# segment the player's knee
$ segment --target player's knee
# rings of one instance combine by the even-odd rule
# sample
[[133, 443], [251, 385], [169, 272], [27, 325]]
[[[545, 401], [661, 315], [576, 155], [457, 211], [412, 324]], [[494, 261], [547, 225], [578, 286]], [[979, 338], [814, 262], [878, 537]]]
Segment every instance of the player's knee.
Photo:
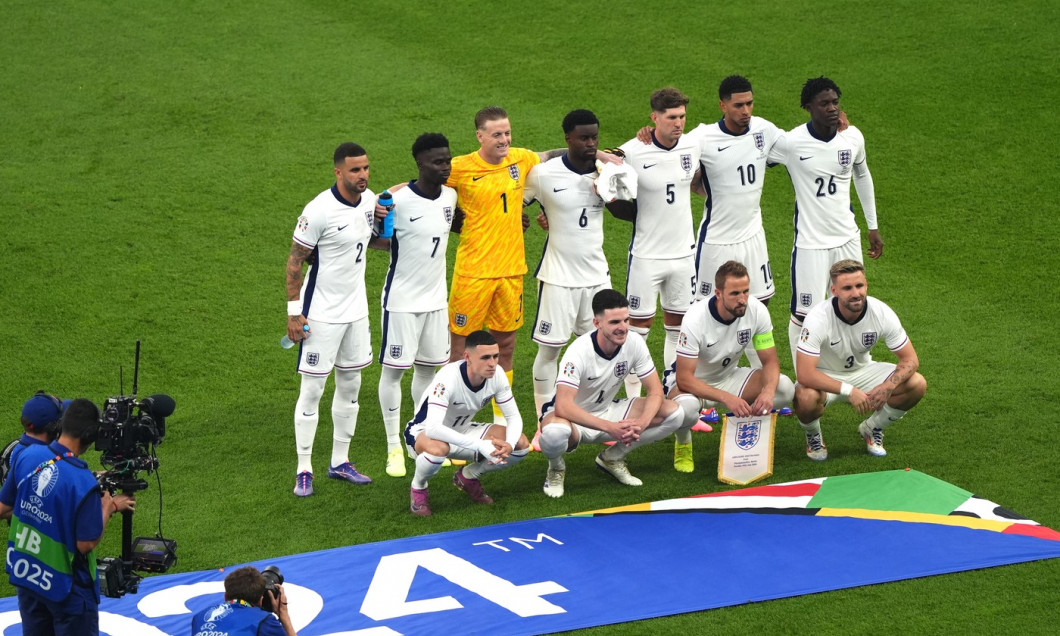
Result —
[[926, 378], [916, 371], [910, 379], [913, 384], [913, 388], [918, 397], [923, 397], [926, 393], [927, 385]]
[[566, 424], [553, 422], [543, 426], [541, 430], [539, 441], [542, 451], [547, 457], [557, 457], [567, 450], [569, 444], [572, 431], [570, 426]]
[[515, 451], [524, 451], [529, 448], [530, 444], [528, 439], [524, 433], [520, 437], [515, 446]]
[[684, 409], [675, 402], [671, 400], [664, 400], [658, 412], [657, 419], [661, 418], [657, 426], [661, 429], [671, 432], [683, 427], [686, 418]]
[[323, 394], [326, 382], [326, 377], [303, 375], [300, 386], [300, 400], [314, 403], [318, 402]]
[[681, 428], [689, 428], [695, 424], [699, 417], [700, 413], [700, 400], [693, 395], [685, 393], [677, 393], [671, 398], [676, 405], [681, 409], [682, 413]]
[[786, 406], [791, 405], [794, 399], [795, 391], [794, 383], [786, 375], [780, 374], [774, 400], [774, 408], [780, 408]]
[[538, 343], [538, 352], [535, 360], [535, 364], [542, 363], [552, 363], [559, 359], [561, 348], [560, 347]]
[[793, 408], [799, 414], [808, 414], [815, 413], [822, 409], [824, 405], [824, 393], [801, 385], [795, 385], [794, 392]]
[[425, 437], [417, 441], [416, 448], [417, 453], [431, 455], [439, 457], [447, 457], [450, 453], [450, 447], [448, 443]]

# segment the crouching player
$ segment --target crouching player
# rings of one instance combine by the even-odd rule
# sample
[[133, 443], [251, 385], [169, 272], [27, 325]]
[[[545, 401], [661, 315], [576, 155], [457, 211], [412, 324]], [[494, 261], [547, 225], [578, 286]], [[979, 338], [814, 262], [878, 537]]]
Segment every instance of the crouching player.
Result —
[[[411, 454], [415, 453], [415, 472], [411, 487], [411, 512], [425, 517], [432, 514], [428, 494], [428, 481], [437, 473], [446, 457], [473, 461], [455, 473], [453, 480], [454, 486], [466, 492], [475, 503], [492, 504], [493, 500], [482, 488], [479, 478], [482, 474], [513, 466], [526, 457], [529, 451], [529, 442], [522, 432], [522, 422], [505, 373], [498, 373], [499, 347], [496, 339], [487, 331], [476, 331], [467, 336], [462, 360], [450, 363], [440, 369], [420, 399], [420, 406], [414, 419], [407, 424], [404, 435]], [[489, 405], [494, 398], [505, 418], [506, 426], [471, 421], [479, 410]]]
[[[682, 425], [675, 435], [674, 468], [681, 472], [692, 472], [694, 468], [690, 430], [699, 418], [701, 408], [720, 406], [738, 417], [767, 414], [771, 409], [790, 405], [795, 391], [792, 381], [780, 373], [778, 358], [773, 340], [771, 320], [766, 306], [751, 294], [748, 270], [738, 261], [728, 261], [718, 268], [714, 278], [714, 295], [708, 299], [694, 303], [683, 317], [674, 367], [665, 374], [664, 383], [668, 396], [680, 405], [684, 414]], [[737, 366], [742, 354], [748, 346], [753, 346], [761, 362], [761, 370]]]
[[[806, 435], [808, 457], [816, 462], [828, 458], [820, 427], [820, 418], [827, 405], [835, 401], [848, 401], [859, 414], [868, 416], [857, 428], [870, 454], [881, 457], [887, 454], [882, 444], [884, 430], [917, 404], [926, 393], [926, 379], [917, 372], [919, 361], [913, 346], [894, 311], [880, 300], [868, 296], [864, 266], [858, 261], [847, 259], [836, 262], [830, 269], [832, 298], [815, 305], [807, 315], [802, 328], [796, 353], [798, 383], [795, 395], [795, 412]], [[897, 358], [897, 364], [873, 361], [869, 351], [881, 339]]]
[[[596, 456], [595, 465], [624, 485], [641, 486], [642, 481], [630, 473], [625, 462], [625, 456], [635, 448], [666, 438], [681, 424], [681, 411], [674, 402], [664, 399], [663, 389], [647, 346], [640, 334], [630, 333], [628, 301], [622, 293], [606, 288], [595, 295], [592, 302], [594, 331], [578, 337], [568, 348], [561, 359], [555, 397], [542, 408], [540, 448], [549, 461], [544, 490], [549, 497], [561, 497], [564, 493], [565, 465], [563, 453], [573, 451], [582, 443], [616, 442]], [[614, 400], [615, 396], [629, 373], [638, 376], [647, 392], [647, 397]]]

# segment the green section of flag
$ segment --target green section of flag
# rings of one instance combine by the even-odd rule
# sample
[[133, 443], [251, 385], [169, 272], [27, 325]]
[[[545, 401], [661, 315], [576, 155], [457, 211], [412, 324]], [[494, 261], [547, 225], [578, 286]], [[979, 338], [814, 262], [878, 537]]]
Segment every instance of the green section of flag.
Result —
[[938, 514], [948, 514], [970, 497], [972, 493], [918, 471], [896, 470], [832, 477], [827, 478], [807, 506], [813, 508], [855, 508], [886, 511], [899, 511]]

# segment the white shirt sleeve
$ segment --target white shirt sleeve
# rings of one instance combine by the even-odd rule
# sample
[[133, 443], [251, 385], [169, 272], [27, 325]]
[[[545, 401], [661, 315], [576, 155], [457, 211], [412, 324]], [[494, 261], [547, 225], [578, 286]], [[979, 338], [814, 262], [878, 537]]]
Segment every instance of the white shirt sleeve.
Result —
[[314, 206], [306, 206], [298, 220], [295, 228], [293, 232], [293, 240], [303, 246], [310, 248], [315, 248], [320, 239], [327, 227], [327, 216]]

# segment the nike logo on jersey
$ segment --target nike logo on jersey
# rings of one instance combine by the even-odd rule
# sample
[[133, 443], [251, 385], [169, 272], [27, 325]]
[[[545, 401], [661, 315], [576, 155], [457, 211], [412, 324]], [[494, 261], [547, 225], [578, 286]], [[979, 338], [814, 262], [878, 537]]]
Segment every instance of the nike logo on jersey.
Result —
[[593, 381], [599, 378], [601, 376], [592, 377], [591, 376], [587, 377], [588, 382], [589, 381]]
[[422, 214], [420, 217], [414, 217], [410, 218], [410, 222], [414, 222], [422, 218]]
[[454, 401], [453, 404], [456, 405], [465, 405], [465, 403], [464, 402], [460, 402]]
[[643, 169], [648, 169], [658, 164], [643, 164]]
[[473, 177], [472, 180], [473, 181], [477, 181], [487, 175], [480, 175], [482, 176]]
[[830, 346], [835, 346], [843, 341], [841, 339], [834, 342], [830, 342]]
[[341, 231], [348, 227], [348, 223], [347, 225], [339, 226], [337, 227], [337, 231]]
[[565, 190], [569, 188], [555, 188], [553, 189], [554, 193], [557, 193]]
[[717, 149], [718, 152], [722, 152], [732, 146], [730, 145], [731, 146], [719, 147]]
[[710, 343], [705, 346], [708, 348], [709, 348], [718, 343], [716, 342], [712, 343]]
[[804, 161], [808, 159], [812, 158], [812, 156], [807, 156], [805, 157], [800, 155], [799, 158], [800, 161]]

